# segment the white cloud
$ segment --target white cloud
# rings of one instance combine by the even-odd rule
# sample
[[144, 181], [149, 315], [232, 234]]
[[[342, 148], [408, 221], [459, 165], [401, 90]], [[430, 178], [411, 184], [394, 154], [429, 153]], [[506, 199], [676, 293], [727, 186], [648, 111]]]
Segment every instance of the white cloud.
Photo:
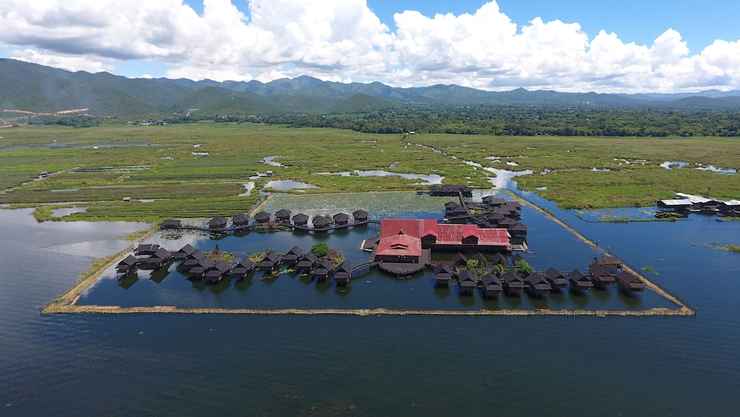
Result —
[[122, 59], [151, 59], [168, 65], [168, 76], [201, 79], [267, 80], [304, 74], [340, 81], [382, 81], [393, 85], [408, 86], [435, 83], [452, 83], [488, 89], [507, 89], [520, 86], [575, 91], [676, 91], [709, 88], [740, 88], [740, 41], [717, 41], [693, 56], [678, 30], [667, 29], [650, 45], [626, 43], [617, 34], [601, 31], [591, 39], [577, 23], [535, 18], [521, 26], [511, 20], [494, 0], [469, 13], [426, 16], [414, 10], [395, 14], [395, 32], [384, 25], [363, 0], [250, 0], [248, 19], [230, 0], [204, 0], [204, 11], [200, 15], [180, 0], [135, 1], [131, 0], [54, 0], [31, 2], [24, 0], [0, 0], [0, 42], [16, 47], [12, 57], [71, 69], [106, 70]]
[[98, 57], [83, 55], [73, 55], [57, 54], [46, 51], [41, 51], [34, 49], [25, 49], [21, 50], [17, 50], [9, 56], [14, 59], [65, 69], [71, 71], [84, 71], [93, 72], [112, 71], [114, 67], [114, 63], [110, 60], [98, 58]]

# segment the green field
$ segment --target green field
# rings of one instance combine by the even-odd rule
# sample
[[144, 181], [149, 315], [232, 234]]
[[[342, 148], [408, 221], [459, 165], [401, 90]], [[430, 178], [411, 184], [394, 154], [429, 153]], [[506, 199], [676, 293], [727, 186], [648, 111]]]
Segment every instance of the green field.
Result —
[[[413, 142], [432, 146], [449, 154], [496, 168], [515, 170], [531, 169], [535, 174], [516, 178], [521, 189], [534, 191], [566, 208], [604, 208], [654, 205], [656, 200], [670, 198], [677, 192], [702, 195], [723, 199], [740, 199], [740, 176], [719, 174], [690, 168], [668, 170], [658, 166], [665, 161], [680, 161], [736, 169], [740, 168], [740, 138], [614, 138], [584, 137], [525, 137], [441, 135], [411, 136]], [[500, 162], [485, 159], [492, 156], [499, 158]], [[593, 168], [610, 170], [606, 172], [594, 172]], [[515, 162], [517, 167], [508, 166], [505, 162]]]
[[[424, 189], [418, 181], [392, 177], [370, 177], [322, 175], [318, 173], [379, 169], [401, 173], [434, 174], [445, 176], [444, 183], [459, 183], [488, 188], [490, 174], [461, 162], [468, 159], [488, 166], [512, 170], [533, 169], [536, 174], [517, 178], [521, 188], [535, 191], [565, 207], [614, 207], [650, 205], [658, 198], [669, 198], [676, 192], [696, 193], [719, 198], [740, 198], [740, 177], [690, 169], [666, 170], [657, 166], [663, 161], [678, 160], [735, 168], [740, 167], [740, 141], [736, 139], [704, 138], [680, 139], [463, 136], [459, 135], [379, 135], [337, 129], [295, 128], [254, 124], [199, 123], [152, 127], [113, 125], [93, 128], [35, 127], [0, 130], [0, 189], [0, 203], [20, 206], [87, 207], [87, 212], [70, 215], [66, 219], [94, 219], [155, 220], [167, 217], [206, 217], [218, 214], [229, 215], [250, 210], [260, 199], [258, 190], [270, 179], [290, 179], [308, 182], [319, 187], [302, 191], [306, 193], [356, 192]], [[241, 196], [243, 183], [254, 181], [258, 188], [249, 196]], [[268, 166], [260, 161], [267, 156], [276, 156], [282, 167]], [[251, 175], [271, 169], [274, 177], [250, 180]], [[35, 179], [42, 170], [53, 174], [42, 181]], [[447, 155], [414, 144], [429, 145], [444, 151]], [[591, 168], [609, 168], [610, 172], [592, 172]], [[208, 152], [208, 156], [193, 156], [193, 152]], [[38, 215], [48, 220], [48, 208]], [[499, 162], [486, 159], [494, 155], [501, 158]], [[625, 164], [622, 160], [647, 162]], [[505, 162], [518, 163], [515, 168]]]
[[[203, 217], [218, 214], [229, 215], [246, 211], [259, 200], [258, 190], [247, 197], [240, 197], [243, 183], [255, 181], [259, 190], [268, 179], [249, 180], [258, 172], [273, 171], [272, 180], [290, 179], [308, 182], [319, 187], [302, 191], [306, 193], [319, 193], [423, 189], [418, 180], [409, 180], [398, 177], [372, 177], [321, 175], [316, 173], [377, 169], [403, 173], [436, 174], [444, 176], [447, 182], [462, 182], [474, 186], [488, 186], [487, 176], [441, 155], [400, 142], [400, 135], [374, 135], [334, 129], [300, 129], [251, 124], [201, 123], [155, 127], [112, 126], [83, 129], [48, 127], [5, 129], [0, 140], [0, 187], [7, 190], [0, 195], [0, 202], [17, 206], [32, 206], [43, 204], [85, 206], [88, 212], [72, 215], [68, 219], [157, 219], [167, 217]], [[283, 167], [268, 166], [260, 161], [267, 156], [277, 156]], [[54, 174], [44, 180], [34, 180], [42, 170]], [[206, 152], [209, 156], [194, 156], [192, 152]]]

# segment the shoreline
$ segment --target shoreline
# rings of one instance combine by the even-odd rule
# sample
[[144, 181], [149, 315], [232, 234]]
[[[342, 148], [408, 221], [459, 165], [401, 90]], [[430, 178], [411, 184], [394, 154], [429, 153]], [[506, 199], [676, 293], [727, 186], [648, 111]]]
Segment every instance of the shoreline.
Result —
[[362, 317], [377, 316], [554, 316], [631, 317], [679, 316], [683, 317], [694, 316], [696, 312], [686, 307], [676, 309], [662, 308], [654, 308], [643, 310], [601, 310], [567, 309], [556, 310], [546, 309], [535, 309], [531, 310], [519, 309], [484, 310], [411, 310], [380, 308], [350, 309], [305, 309], [295, 308], [273, 309], [219, 308], [188, 308], [172, 306], [128, 307], [91, 305], [59, 305], [49, 306], [42, 314], [210, 314], [233, 315], [254, 315], [271, 316], [282, 315], [305, 316], [318, 315], [341, 316], [358, 316]]

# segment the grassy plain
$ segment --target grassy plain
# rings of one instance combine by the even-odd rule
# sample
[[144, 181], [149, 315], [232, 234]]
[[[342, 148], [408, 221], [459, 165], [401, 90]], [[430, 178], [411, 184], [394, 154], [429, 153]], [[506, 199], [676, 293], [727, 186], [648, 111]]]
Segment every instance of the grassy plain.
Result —
[[[432, 146], [449, 154], [496, 168], [515, 170], [532, 169], [535, 175], [517, 177], [517, 184], [525, 190], [534, 191], [566, 208], [603, 208], [653, 205], [657, 199], [672, 198], [676, 191], [725, 199], [740, 199], [740, 176], [719, 174], [690, 168], [668, 170], [658, 166], [665, 161], [684, 161], [694, 164], [713, 165], [726, 168], [740, 169], [740, 138], [623, 138], [601, 137], [554, 137], [544, 136], [532, 137], [433, 135], [409, 136], [413, 142]], [[505, 164], [508, 162], [517, 163], [515, 167]], [[594, 173], [593, 167], [603, 171]]]
[[[418, 181], [393, 177], [369, 177], [322, 175], [317, 173], [378, 169], [402, 173], [436, 174], [444, 176], [447, 182], [483, 186], [489, 185], [486, 176], [472, 168], [430, 151], [401, 143], [399, 135], [375, 135], [335, 129], [295, 128], [250, 124], [200, 123], [157, 127], [109, 126], [82, 129], [47, 127], [6, 129], [0, 142], [0, 187], [7, 190], [0, 194], [0, 202], [20, 206], [52, 205], [56, 208], [65, 205], [87, 207], [87, 211], [64, 217], [69, 220], [107, 220], [111, 219], [155, 221], [165, 217], [205, 217], [218, 214], [229, 215], [247, 211], [260, 199], [257, 189], [248, 196], [241, 196], [243, 183], [255, 180], [258, 190], [269, 179], [249, 179], [259, 172], [274, 171], [273, 179], [290, 179], [308, 182], [319, 187], [302, 191], [306, 193], [322, 193], [358, 191], [410, 190], [422, 188]], [[285, 166], [269, 166], [260, 161], [267, 156], [279, 156], [276, 160]], [[53, 174], [44, 180], [33, 180], [43, 170]], [[50, 219], [50, 209], [39, 211], [39, 219]], [[196, 156], [193, 152], [209, 156]]]
[[[394, 177], [373, 177], [318, 175], [327, 172], [379, 169], [401, 173], [437, 174], [445, 177], [445, 183], [461, 183], [476, 187], [489, 187], [488, 173], [462, 163], [461, 159], [476, 161], [486, 166], [513, 170], [532, 169], [536, 174], [517, 178], [520, 187], [537, 192], [565, 207], [593, 208], [653, 205], [656, 199], [672, 197], [675, 192], [695, 193], [720, 198], [740, 198], [740, 175], [722, 175], [689, 168], [668, 170], [659, 167], [660, 162], [676, 160], [734, 168], [740, 168], [740, 140], [731, 138], [658, 138], [518, 137], [445, 135], [389, 135], [367, 134], [346, 130], [203, 122], [195, 124], [150, 127], [111, 125], [92, 128], [39, 127], [4, 129], [0, 141], [0, 190], [0, 203], [40, 207], [37, 218], [50, 221], [51, 208], [70, 206], [87, 207], [86, 212], [67, 215], [66, 220], [130, 220], [155, 221], [167, 217], [204, 217], [246, 212], [260, 200], [259, 192], [268, 178], [249, 179], [259, 172], [274, 171], [273, 179], [301, 180], [319, 186], [301, 193], [324, 193], [411, 190], [425, 188], [418, 181]], [[256, 181], [257, 189], [248, 196], [240, 196], [245, 182]], [[456, 160], [413, 144], [430, 145], [460, 159]], [[283, 166], [268, 166], [260, 160], [273, 155]], [[52, 173], [47, 179], [35, 179], [42, 170]], [[593, 172], [591, 168], [608, 169], [608, 172]]]

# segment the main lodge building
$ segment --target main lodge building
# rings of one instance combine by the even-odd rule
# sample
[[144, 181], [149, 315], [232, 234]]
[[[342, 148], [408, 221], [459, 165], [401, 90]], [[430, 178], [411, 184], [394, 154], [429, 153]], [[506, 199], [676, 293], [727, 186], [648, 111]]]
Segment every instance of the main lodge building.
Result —
[[502, 228], [481, 228], [473, 224], [440, 224], [434, 219], [382, 219], [381, 224], [380, 240], [375, 253], [375, 260], [379, 262], [396, 263], [419, 263], [426, 250], [474, 251], [511, 251], [510, 235], [507, 230]]

